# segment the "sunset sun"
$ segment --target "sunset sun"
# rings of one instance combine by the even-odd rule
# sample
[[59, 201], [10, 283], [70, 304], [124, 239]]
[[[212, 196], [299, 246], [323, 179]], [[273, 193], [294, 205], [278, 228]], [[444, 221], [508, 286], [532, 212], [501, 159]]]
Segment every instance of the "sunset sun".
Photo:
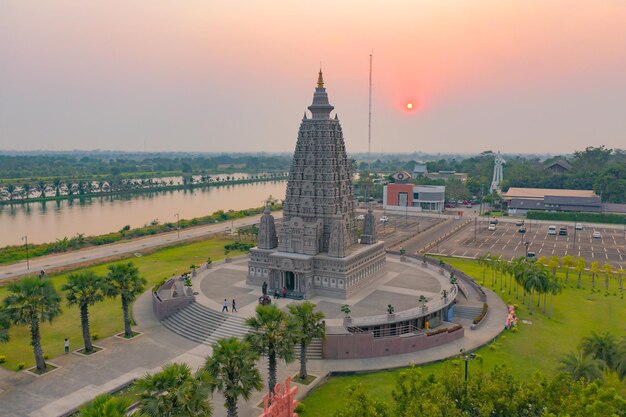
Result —
[[414, 106], [412, 102], [408, 102], [407, 104], [406, 102], [406, 108], [409, 110], [413, 109]]

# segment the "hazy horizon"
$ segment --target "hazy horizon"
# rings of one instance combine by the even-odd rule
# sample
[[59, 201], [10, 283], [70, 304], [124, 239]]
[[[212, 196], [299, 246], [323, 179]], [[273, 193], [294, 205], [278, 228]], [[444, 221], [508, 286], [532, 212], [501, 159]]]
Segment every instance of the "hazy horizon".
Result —
[[[513, 154], [567, 154], [590, 146], [625, 147], [626, 53], [626, 2], [615, 0], [589, 2], [568, 0], [507, 2], [497, 0], [393, 1], [369, 4], [359, 1], [301, 3], [235, 2], [192, 0], [183, 3], [140, 0], [128, 2], [26, 0], [0, 3], [0, 150], [108, 150], [162, 152], [293, 152], [301, 116], [311, 101], [321, 60], [329, 97], [342, 123], [348, 153], [367, 152], [368, 67], [370, 50], [374, 53], [372, 151], [388, 153], [443, 153], [476, 154], [487, 149]], [[408, 101], [416, 104], [411, 112], [404, 107]]]

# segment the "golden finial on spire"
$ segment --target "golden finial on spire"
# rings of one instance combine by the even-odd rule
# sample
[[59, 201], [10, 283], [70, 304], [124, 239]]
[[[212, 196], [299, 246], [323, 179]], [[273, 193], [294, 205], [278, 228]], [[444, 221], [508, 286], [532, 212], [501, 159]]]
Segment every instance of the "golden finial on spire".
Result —
[[322, 88], [324, 87], [324, 83], [323, 78], [321, 67], [320, 68], [320, 69], [318, 77], [317, 86], [318, 88]]

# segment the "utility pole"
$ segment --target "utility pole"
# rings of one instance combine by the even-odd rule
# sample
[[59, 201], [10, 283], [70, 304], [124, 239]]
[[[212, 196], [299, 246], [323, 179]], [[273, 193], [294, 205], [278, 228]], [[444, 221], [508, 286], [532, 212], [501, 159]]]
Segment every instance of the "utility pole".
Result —
[[28, 243], [28, 239], [27, 235], [26, 235], [22, 237], [22, 240], [25, 241], [26, 256], [27, 270], [29, 270], [29, 252]]
[[373, 49], [369, 57], [369, 94], [368, 117], [368, 160], [372, 159], [371, 158], [371, 130], [372, 108], [372, 69], [373, 53]]
[[175, 213], [175, 215], [177, 218], [177, 238], [180, 239], [180, 222], [179, 213]]

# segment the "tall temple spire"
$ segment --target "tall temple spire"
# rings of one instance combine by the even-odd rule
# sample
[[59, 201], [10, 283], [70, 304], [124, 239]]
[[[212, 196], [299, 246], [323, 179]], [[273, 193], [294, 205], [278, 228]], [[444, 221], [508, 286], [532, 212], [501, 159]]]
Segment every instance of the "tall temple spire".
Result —
[[318, 74], [317, 88], [324, 88], [324, 83], [323, 76], [321, 68], [320, 67], [319, 76]]

